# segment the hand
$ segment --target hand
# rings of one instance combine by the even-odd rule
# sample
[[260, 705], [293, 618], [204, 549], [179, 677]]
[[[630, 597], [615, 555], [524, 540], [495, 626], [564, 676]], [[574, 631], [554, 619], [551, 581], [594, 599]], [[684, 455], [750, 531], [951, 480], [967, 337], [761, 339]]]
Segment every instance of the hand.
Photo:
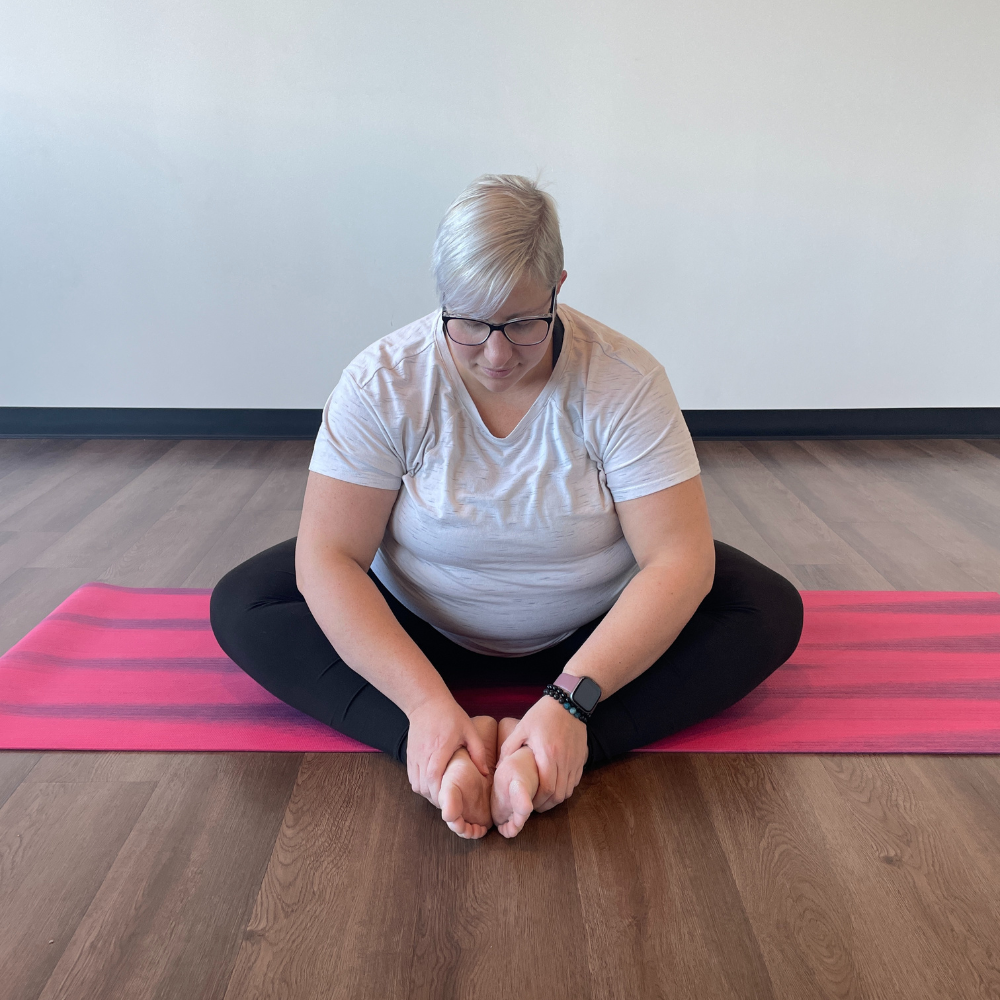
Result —
[[524, 745], [528, 746], [534, 755], [539, 777], [538, 789], [533, 801], [534, 810], [541, 812], [553, 808], [569, 797], [579, 782], [588, 756], [587, 727], [583, 721], [574, 717], [554, 698], [545, 695], [529, 709], [501, 746], [498, 763]]
[[407, 771], [412, 789], [440, 808], [438, 799], [443, 774], [458, 748], [464, 746], [476, 766], [486, 778], [491, 774], [485, 745], [470, 717], [450, 695], [424, 701], [410, 712], [407, 748]]

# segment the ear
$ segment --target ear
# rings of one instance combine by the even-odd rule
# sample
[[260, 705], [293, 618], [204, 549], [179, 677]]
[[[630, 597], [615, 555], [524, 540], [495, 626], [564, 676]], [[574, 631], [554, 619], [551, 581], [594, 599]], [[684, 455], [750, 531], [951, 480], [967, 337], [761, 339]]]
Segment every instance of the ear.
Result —
[[556, 294], [558, 295], [560, 290], [567, 277], [567, 271], [563, 270], [559, 279], [557, 286]]

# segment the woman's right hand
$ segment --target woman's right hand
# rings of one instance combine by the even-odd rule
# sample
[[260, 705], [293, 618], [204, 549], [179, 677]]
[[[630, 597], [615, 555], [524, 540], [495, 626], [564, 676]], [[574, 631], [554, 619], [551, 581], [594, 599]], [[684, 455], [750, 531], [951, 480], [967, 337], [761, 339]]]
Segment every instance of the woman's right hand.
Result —
[[477, 767], [486, 778], [491, 774], [485, 746], [472, 720], [450, 694], [446, 696], [430, 699], [421, 703], [409, 713], [409, 727], [407, 747], [407, 771], [412, 789], [426, 798], [437, 807], [442, 777], [457, 748], [464, 746]]

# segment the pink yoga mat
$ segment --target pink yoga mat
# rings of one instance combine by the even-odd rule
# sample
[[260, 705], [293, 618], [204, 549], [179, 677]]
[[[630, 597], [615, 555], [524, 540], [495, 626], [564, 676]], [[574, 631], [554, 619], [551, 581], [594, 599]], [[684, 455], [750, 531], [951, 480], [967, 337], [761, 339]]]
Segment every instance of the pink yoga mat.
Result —
[[[290, 708], [263, 690], [220, 651], [208, 622], [209, 590], [128, 589], [92, 582], [79, 589], [0, 659], [0, 749], [206, 751], [361, 751], [369, 749]], [[792, 659], [745, 699], [720, 715], [644, 749], [658, 751], [757, 752], [883, 752], [1000, 753], [1000, 594], [969, 593], [805, 591], [806, 618], [802, 641]], [[473, 714], [519, 714], [540, 696], [540, 688], [508, 688], [458, 692], [459, 701]]]

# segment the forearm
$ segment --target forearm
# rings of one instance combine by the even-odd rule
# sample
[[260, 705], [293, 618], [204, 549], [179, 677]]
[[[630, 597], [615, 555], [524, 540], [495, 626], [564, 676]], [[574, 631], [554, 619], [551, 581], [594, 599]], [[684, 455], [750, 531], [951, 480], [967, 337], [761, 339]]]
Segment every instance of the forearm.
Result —
[[694, 553], [681, 561], [652, 563], [641, 570], [629, 583], [599, 625], [567, 663], [564, 670], [574, 675], [591, 677], [602, 688], [602, 700], [644, 672], [669, 648], [710, 589], [714, 573], [714, 561], [703, 554]]
[[451, 698], [450, 693], [439, 673], [398, 622], [375, 584], [359, 564], [347, 556], [308, 556], [298, 567], [298, 585], [315, 619], [343, 661], [396, 704], [409, 716], [421, 704], [434, 698]]

